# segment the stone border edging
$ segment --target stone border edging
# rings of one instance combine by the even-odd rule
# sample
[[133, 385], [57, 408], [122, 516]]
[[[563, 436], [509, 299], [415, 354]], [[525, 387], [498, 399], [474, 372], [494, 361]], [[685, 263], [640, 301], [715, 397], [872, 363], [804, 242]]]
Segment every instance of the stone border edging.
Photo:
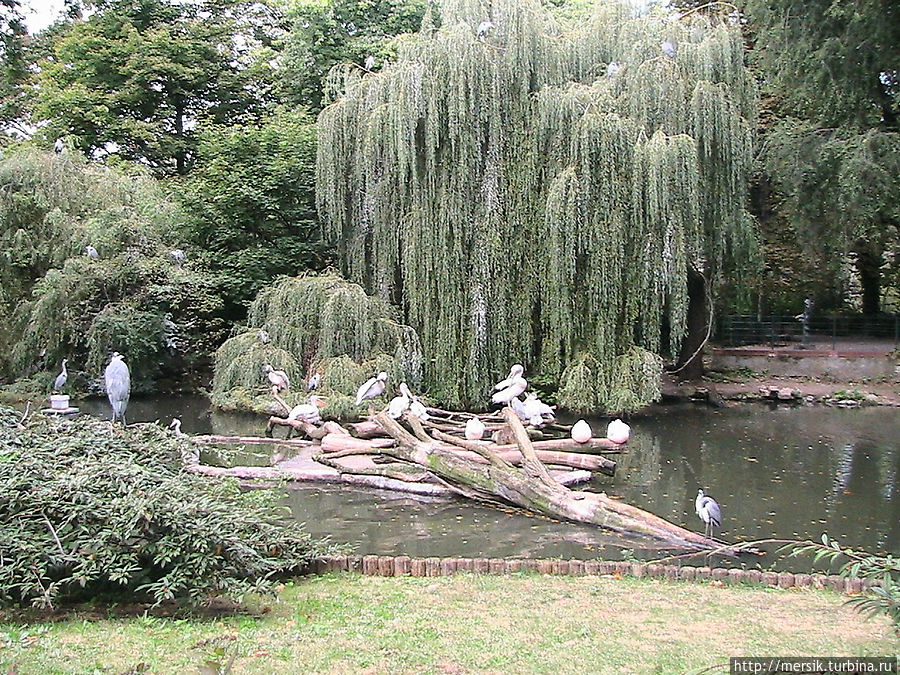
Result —
[[671, 581], [715, 581], [730, 585], [745, 583], [785, 589], [794, 587], [822, 589], [828, 588], [844, 594], [857, 594], [870, 585], [867, 580], [856, 578], [845, 578], [838, 575], [810, 574], [753, 570], [668, 565], [621, 561], [481, 558], [414, 558], [407, 556], [324, 556], [316, 559], [309, 569], [316, 574], [340, 571], [354, 572], [369, 576], [396, 576], [435, 577], [450, 576], [458, 572], [468, 572], [484, 574], [501, 574], [525, 571], [554, 575], [585, 576], [614, 575], [663, 579]]

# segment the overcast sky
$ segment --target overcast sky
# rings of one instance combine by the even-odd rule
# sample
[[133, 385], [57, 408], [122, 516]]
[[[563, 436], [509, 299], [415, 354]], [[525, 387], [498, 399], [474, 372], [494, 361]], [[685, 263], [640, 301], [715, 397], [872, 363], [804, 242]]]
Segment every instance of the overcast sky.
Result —
[[53, 23], [60, 14], [64, 5], [63, 0], [24, 0], [22, 3], [26, 23], [29, 29], [32, 34], [36, 33]]

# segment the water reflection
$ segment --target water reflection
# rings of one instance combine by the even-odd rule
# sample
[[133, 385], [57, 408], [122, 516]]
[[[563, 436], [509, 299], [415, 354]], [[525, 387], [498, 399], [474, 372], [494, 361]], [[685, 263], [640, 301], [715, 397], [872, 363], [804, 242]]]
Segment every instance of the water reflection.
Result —
[[[693, 510], [697, 489], [701, 487], [720, 503], [723, 513], [722, 537], [730, 541], [780, 537], [818, 540], [823, 531], [847, 545], [880, 552], [900, 551], [900, 491], [895, 484], [900, 472], [900, 413], [887, 407], [849, 410], [822, 407], [776, 408], [748, 405], [721, 410], [679, 406], [657, 408], [652, 414], [629, 420], [633, 430], [628, 453], [620, 457], [616, 478], [599, 477], [588, 489], [602, 490], [698, 532], [704, 527]], [[286, 501], [313, 534], [330, 534], [333, 540], [352, 544], [359, 553], [425, 556], [457, 555], [478, 556], [616, 557], [622, 547], [641, 551], [641, 543], [628, 542], [592, 527], [565, 524], [456, 500], [427, 500], [345, 487], [306, 487], [288, 491]], [[184, 432], [259, 436], [265, 425], [260, 416], [210, 413], [207, 402], [198, 396], [133, 400], [129, 408], [129, 422], [181, 419]], [[109, 418], [108, 404], [98, 401], [78, 402], [84, 412]], [[605, 429], [605, 420], [591, 420], [592, 428]], [[269, 463], [265, 455], [253, 459], [254, 463]]]

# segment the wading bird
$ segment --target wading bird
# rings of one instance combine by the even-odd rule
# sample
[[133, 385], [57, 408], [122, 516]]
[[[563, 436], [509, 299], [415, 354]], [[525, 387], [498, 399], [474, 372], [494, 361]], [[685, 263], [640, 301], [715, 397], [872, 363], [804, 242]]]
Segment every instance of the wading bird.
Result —
[[294, 406], [289, 412], [287, 420], [297, 420], [307, 422], [313, 424], [321, 424], [321, 420], [320, 409], [326, 406], [326, 400], [317, 395], [310, 395], [306, 403]]
[[62, 369], [59, 375], [55, 379], [53, 386], [54, 391], [59, 392], [65, 385], [67, 381], [67, 371], [66, 366], [67, 362], [67, 358], [62, 358]]
[[316, 390], [319, 386], [321, 382], [321, 373], [316, 372], [308, 379], [307, 386], [307, 390], [310, 391]]
[[715, 528], [720, 528], [722, 520], [720, 507], [713, 497], [706, 496], [703, 490], [699, 489], [695, 502], [696, 514], [702, 519], [705, 524], [705, 535], [710, 538], [714, 536]]
[[494, 27], [494, 24], [490, 20], [486, 20], [481, 22], [477, 28], [477, 38], [483, 40]]
[[388, 415], [394, 419], [399, 419], [405, 411], [409, 409], [412, 402], [413, 398], [405, 382], [399, 387], [401, 393], [390, 401], [388, 407]]
[[675, 58], [676, 52], [676, 47], [674, 43], [670, 40], [666, 40], [661, 44], [661, 48], [664, 54], [669, 58]]
[[177, 437], [186, 436], [186, 434], [181, 431], [181, 420], [176, 417], [171, 420], [168, 428], [172, 430]]
[[369, 379], [359, 387], [356, 398], [356, 405], [360, 404], [365, 400], [372, 399], [382, 394], [385, 388], [385, 382], [388, 376], [387, 373], [382, 371], [375, 377]]
[[617, 61], [613, 61], [608, 64], [606, 72], [606, 77], [610, 78], [614, 77], [620, 70], [620, 65]]
[[87, 245], [84, 249], [87, 256], [92, 260], [98, 260], [99, 256], [97, 249], [91, 245]]
[[372, 55], [370, 55], [366, 58], [364, 66], [366, 71], [372, 71], [376, 64], [376, 58]]
[[122, 357], [118, 352], [114, 352], [105, 370], [105, 388], [112, 410], [113, 416], [112, 421], [121, 420], [122, 424], [126, 425], [125, 413], [127, 408], [130, 396], [130, 375], [129, 370]]
[[185, 261], [185, 254], [183, 250], [179, 249], [174, 249], [170, 251], [170, 254], [176, 264], [180, 267]]
[[522, 376], [525, 368], [520, 364], [514, 364], [511, 368], [507, 378], [497, 383], [494, 388], [495, 392], [492, 397], [492, 402], [504, 404], [523, 393], [527, 388], [527, 382]]
[[279, 390], [290, 391], [290, 384], [289, 379], [285, 371], [281, 370], [275, 370], [271, 365], [266, 364], [263, 369], [266, 374], [269, 382]]
[[572, 427], [570, 433], [572, 439], [579, 443], [585, 443], [591, 440], [592, 436], [592, 431], [590, 425], [583, 419], [575, 423]]
[[622, 444], [627, 442], [630, 437], [630, 426], [619, 419], [609, 422], [607, 429], [607, 438], [615, 443]]

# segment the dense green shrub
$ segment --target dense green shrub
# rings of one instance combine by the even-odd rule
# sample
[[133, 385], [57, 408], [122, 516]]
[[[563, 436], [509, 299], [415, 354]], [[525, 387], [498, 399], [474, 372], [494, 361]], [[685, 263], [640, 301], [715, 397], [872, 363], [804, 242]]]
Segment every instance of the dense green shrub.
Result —
[[122, 429], [88, 417], [73, 420], [38, 417], [19, 423], [20, 414], [0, 407], [0, 573], [0, 604], [29, 604], [41, 606], [98, 595], [159, 603], [177, 598], [195, 604], [219, 595], [239, 599], [244, 593], [269, 591], [279, 575], [300, 571], [327, 546], [310, 538], [278, 505], [278, 491], [242, 491], [236, 481], [212, 479], [183, 471], [180, 456], [191, 449], [189, 442], [151, 424]]

